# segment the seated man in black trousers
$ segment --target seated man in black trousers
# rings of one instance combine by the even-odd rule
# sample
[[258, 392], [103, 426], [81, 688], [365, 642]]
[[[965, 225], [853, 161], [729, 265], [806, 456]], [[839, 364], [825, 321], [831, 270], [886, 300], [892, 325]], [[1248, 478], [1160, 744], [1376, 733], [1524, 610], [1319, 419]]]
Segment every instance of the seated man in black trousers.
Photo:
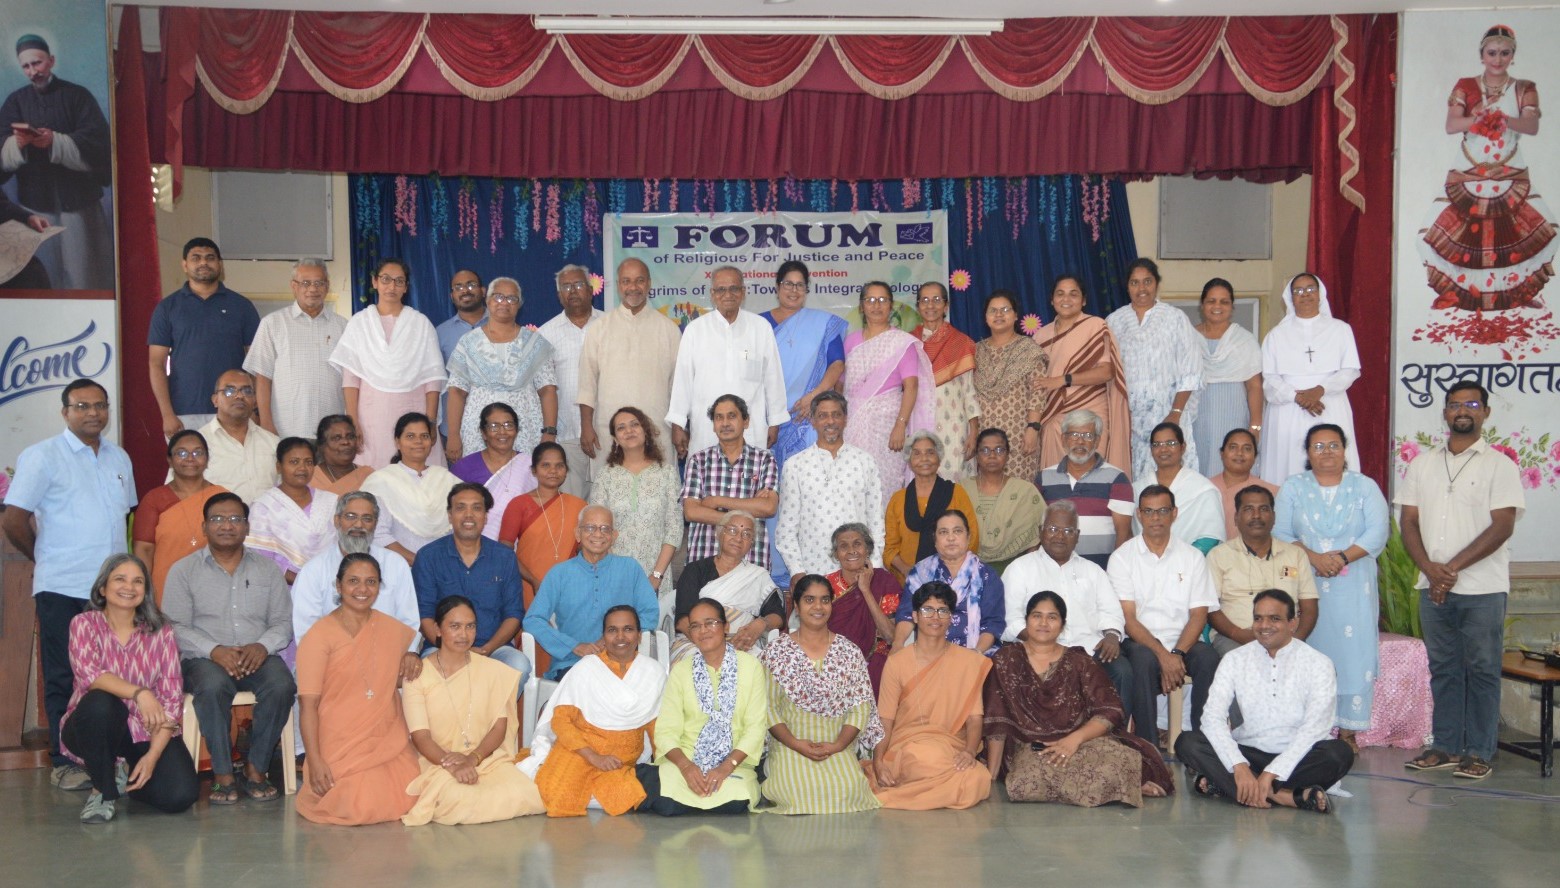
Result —
[[[1337, 681], [1331, 659], [1294, 637], [1298, 624], [1295, 601], [1282, 590], [1269, 589], [1256, 594], [1253, 605], [1253, 629], [1256, 639], [1223, 656], [1211, 686], [1200, 729], [1180, 734], [1174, 751], [1187, 769], [1188, 784], [1200, 795], [1231, 798], [1249, 807], [1268, 808], [1276, 804], [1327, 814], [1332, 808], [1325, 789], [1340, 780], [1352, 766], [1355, 754], [1346, 742], [1331, 738]], [[1230, 728], [1231, 705], [1239, 706], [1240, 726]]]

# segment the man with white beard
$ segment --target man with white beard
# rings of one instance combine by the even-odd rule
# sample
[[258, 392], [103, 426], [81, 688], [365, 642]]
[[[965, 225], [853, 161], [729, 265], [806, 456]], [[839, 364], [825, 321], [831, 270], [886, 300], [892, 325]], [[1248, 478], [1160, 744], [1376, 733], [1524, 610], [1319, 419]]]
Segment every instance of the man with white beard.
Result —
[[1105, 433], [1103, 418], [1090, 410], [1078, 409], [1062, 417], [1062, 441], [1067, 454], [1057, 466], [1044, 466], [1034, 480], [1046, 504], [1068, 499], [1076, 505], [1079, 534], [1075, 552], [1103, 569], [1107, 568], [1111, 553], [1132, 537], [1132, 517], [1135, 507], [1132, 485], [1123, 470], [1106, 462], [1097, 449]]

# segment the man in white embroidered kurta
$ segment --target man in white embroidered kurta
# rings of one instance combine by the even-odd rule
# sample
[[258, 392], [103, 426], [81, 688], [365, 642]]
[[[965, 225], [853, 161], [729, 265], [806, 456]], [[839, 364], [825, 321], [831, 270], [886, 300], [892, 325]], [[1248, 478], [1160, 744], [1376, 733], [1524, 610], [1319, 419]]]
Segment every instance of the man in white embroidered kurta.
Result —
[[748, 445], [765, 450], [773, 445], [780, 425], [789, 419], [784, 377], [772, 327], [760, 317], [741, 308], [746, 293], [740, 270], [725, 266], [712, 272], [710, 293], [715, 309], [688, 324], [680, 344], [666, 421], [673, 426], [673, 439], [680, 453], [696, 453], [716, 444], [716, 436], [707, 412], [719, 396], [730, 393], [744, 398], [753, 417], [745, 437]]
[[[1188, 781], [1199, 794], [1225, 796], [1250, 807], [1295, 806], [1325, 812], [1329, 804], [1324, 789], [1338, 782], [1351, 768], [1355, 754], [1346, 742], [1331, 738], [1337, 683], [1331, 659], [1293, 636], [1299, 625], [1294, 600], [1278, 589], [1260, 593], [1252, 609], [1256, 639], [1225, 655], [1216, 672], [1200, 729], [1180, 734], [1174, 752], [1188, 769]], [[1238, 706], [1242, 721], [1238, 728], [1230, 728], [1231, 706]]]
[[680, 338], [678, 324], [648, 305], [650, 282], [648, 267], [636, 258], [622, 261], [617, 269], [617, 289], [620, 305], [589, 325], [581, 348], [576, 399], [579, 408], [581, 449], [599, 471], [604, 465], [612, 442], [608, 425], [614, 412], [625, 406], [635, 406], [656, 422], [662, 453], [668, 453], [672, 437], [663, 423], [670, 397]]
[[586, 499], [589, 495], [594, 467], [580, 446], [580, 425], [577, 407], [580, 359], [587, 328], [605, 313], [592, 306], [592, 288], [587, 269], [576, 265], [567, 265], [556, 274], [557, 295], [564, 311], [539, 327], [538, 331], [551, 345], [558, 404], [556, 441], [564, 448], [570, 471], [562, 488], [564, 492]]
[[235, 369], [223, 373], [218, 379], [212, 399], [217, 416], [198, 430], [206, 439], [209, 458], [206, 479], [237, 494], [248, 504], [279, 483], [275, 451], [280, 439], [253, 421], [256, 394], [254, 378], [247, 371]]
[[[1205, 351], [1201, 337], [1181, 310], [1157, 301], [1158, 271], [1150, 260], [1137, 260], [1128, 282], [1131, 303], [1111, 313], [1106, 321], [1120, 348], [1127, 386], [1131, 423], [1131, 442], [1133, 478], [1151, 476], [1154, 468], [1148, 440], [1152, 427], [1165, 420], [1189, 429], [1195, 417], [1197, 392], [1202, 388], [1202, 357]], [[1185, 455], [1186, 465], [1199, 465], [1194, 441], [1189, 441]]]
[[875, 462], [867, 452], [843, 442], [843, 434], [847, 413], [846, 399], [836, 391], [826, 391], [813, 399], [811, 420], [818, 442], [787, 460], [781, 479], [776, 545], [790, 573], [791, 582], [808, 573], [826, 575], [840, 568], [833, 551], [833, 531], [847, 523], [862, 523], [870, 530], [872, 546], [871, 565], [881, 568], [886, 519], [882, 507], [881, 484]]
[[262, 318], [242, 367], [255, 376], [259, 425], [278, 435], [313, 438], [322, 417], [345, 412], [340, 370], [327, 361], [346, 328], [347, 318], [324, 308], [330, 284], [325, 267], [319, 259], [305, 259], [295, 263], [290, 284], [295, 302]]
[[1107, 673], [1123, 702], [1131, 698], [1132, 674], [1129, 662], [1120, 652], [1126, 628], [1121, 603], [1105, 570], [1074, 552], [1079, 541], [1077, 508], [1070, 500], [1061, 500], [1048, 506], [1041, 525], [1041, 549], [1015, 558], [1002, 573], [1006, 623], [1002, 642], [1018, 642], [1026, 626], [1028, 600], [1036, 593], [1047, 590], [1060, 594], [1067, 606], [1066, 622], [1058, 641], [1063, 647], [1081, 647], [1092, 654]]

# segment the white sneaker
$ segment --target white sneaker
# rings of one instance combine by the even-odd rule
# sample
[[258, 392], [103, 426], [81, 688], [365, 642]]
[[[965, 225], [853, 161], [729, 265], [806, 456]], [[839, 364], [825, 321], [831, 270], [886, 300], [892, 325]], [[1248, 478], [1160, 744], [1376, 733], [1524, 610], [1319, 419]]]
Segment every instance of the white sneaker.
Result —
[[115, 767], [115, 783], [120, 796], [124, 796], [127, 791], [129, 772], [127, 763], [123, 760], [116, 760]]
[[86, 803], [82, 810], [80, 817], [81, 822], [89, 824], [96, 824], [105, 823], [113, 818], [115, 811], [115, 801], [105, 801], [99, 791], [93, 790], [89, 795]]
[[90, 777], [81, 767], [72, 764], [53, 767], [50, 780], [53, 786], [66, 791], [81, 791], [89, 789], [91, 785]]

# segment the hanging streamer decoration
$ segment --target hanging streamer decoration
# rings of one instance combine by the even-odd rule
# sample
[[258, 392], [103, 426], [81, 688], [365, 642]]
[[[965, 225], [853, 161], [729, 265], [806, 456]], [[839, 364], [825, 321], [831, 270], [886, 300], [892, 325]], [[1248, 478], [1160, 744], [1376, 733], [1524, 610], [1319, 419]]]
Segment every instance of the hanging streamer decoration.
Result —
[[578, 185], [564, 203], [562, 218], [563, 225], [562, 248], [565, 255], [571, 255], [580, 244], [583, 238], [583, 203], [581, 199], [583, 188]]
[[494, 178], [491, 187], [491, 196], [489, 204], [488, 222], [490, 235], [490, 255], [497, 255], [499, 241], [503, 238], [503, 224], [504, 214], [503, 210], [504, 190], [500, 181]]
[[582, 209], [583, 217], [583, 224], [592, 253], [599, 252], [601, 228], [601, 216], [598, 192], [595, 182], [591, 180], [586, 187]]
[[527, 191], [519, 184], [512, 186], [513, 212], [513, 222], [515, 241], [522, 252], [529, 248], [529, 241], [530, 229], [527, 223], [528, 210], [527, 203]]
[[433, 243], [437, 244], [442, 236], [447, 232], [449, 220], [449, 203], [443, 182], [436, 172], [429, 175], [430, 213], [430, 220], [432, 227], [430, 237]]
[[555, 180], [546, 187], [546, 231], [545, 238], [548, 243], [557, 243], [562, 237], [559, 214], [560, 186]]

